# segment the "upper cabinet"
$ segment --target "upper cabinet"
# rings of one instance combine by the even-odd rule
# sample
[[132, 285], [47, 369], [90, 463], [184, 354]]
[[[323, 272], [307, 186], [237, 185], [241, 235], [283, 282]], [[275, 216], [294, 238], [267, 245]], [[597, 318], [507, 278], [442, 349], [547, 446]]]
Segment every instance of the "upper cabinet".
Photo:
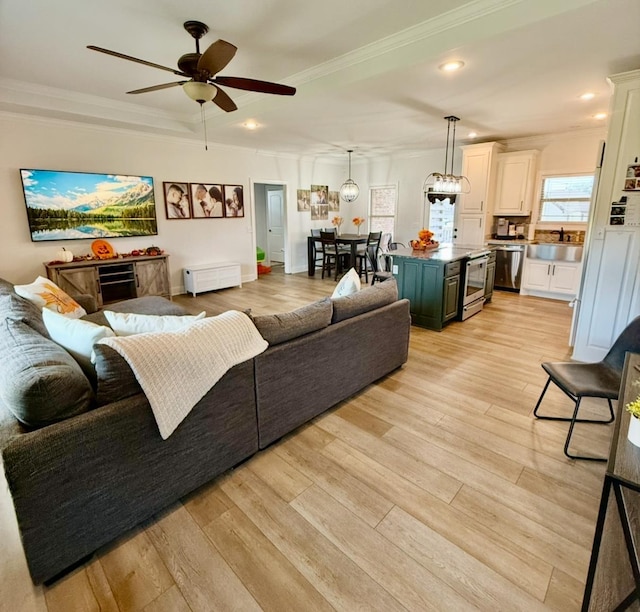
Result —
[[516, 216], [520, 215], [525, 216], [531, 214], [534, 190], [534, 183], [537, 166], [538, 151], [532, 150], [509, 153], [502, 153], [498, 155], [496, 198], [493, 215]]
[[467, 177], [470, 183], [470, 193], [460, 195], [459, 200], [458, 212], [463, 215], [470, 214], [478, 215], [488, 213], [494, 195], [496, 168], [496, 158], [504, 146], [494, 142], [471, 145], [461, 147], [463, 151], [462, 174]]

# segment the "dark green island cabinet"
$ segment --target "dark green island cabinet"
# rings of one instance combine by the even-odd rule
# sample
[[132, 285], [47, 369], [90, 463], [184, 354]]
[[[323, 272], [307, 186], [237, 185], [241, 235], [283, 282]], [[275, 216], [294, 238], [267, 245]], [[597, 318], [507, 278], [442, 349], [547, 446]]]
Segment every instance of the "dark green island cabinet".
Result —
[[462, 258], [454, 260], [434, 254], [430, 256], [420, 252], [415, 255], [393, 255], [394, 275], [397, 280], [400, 298], [409, 298], [412, 323], [418, 326], [433, 330], [441, 330], [447, 322], [456, 318], [458, 314], [460, 302]]

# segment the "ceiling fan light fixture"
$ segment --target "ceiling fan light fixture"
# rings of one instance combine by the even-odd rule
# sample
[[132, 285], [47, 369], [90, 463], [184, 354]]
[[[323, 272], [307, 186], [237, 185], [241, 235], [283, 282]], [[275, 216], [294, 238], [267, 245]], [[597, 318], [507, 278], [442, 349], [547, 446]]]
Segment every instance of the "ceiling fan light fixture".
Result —
[[342, 185], [339, 192], [342, 200], [348, 203], [350, 203], [356, 200], [358, 196], [360, 191], [358, 186], [351, 178], [351, 158], [352, 150], [348, 150], [349, 158], [349, 171], [348, 175], [349, 177]]
[[[466, 176], [453, 174], [454, 157], [455, 147], [455, 135], [456, 123], [460, 118], [453, 116], [444, 117], [448, 122], [444, 172], [434, 172], [428, 175], [423, 184], [423, 191], [429, 202], [433, 203], [440, 201], [448, 200], [450, 204], [454, 204], [458, 194], [466, 194], [470, 192], [470, 183]], [[447, 168], [449, 160], [449, 149], [451, 126], [453, 123], [453, 130], [451, 148], [451, 158], [450, 169]]]
[[214, 99], [218, 90], [214, 85], [207, 83], [195, 81], [189, 81], [183, 84], [183, 89], [189, 98], [201, 104]]

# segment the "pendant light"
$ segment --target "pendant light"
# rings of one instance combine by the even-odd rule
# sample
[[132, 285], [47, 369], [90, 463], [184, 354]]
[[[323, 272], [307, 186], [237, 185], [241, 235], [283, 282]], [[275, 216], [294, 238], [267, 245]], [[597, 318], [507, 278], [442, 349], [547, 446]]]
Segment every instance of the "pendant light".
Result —
[[[454, 205], [457, 195], [461, 193], [465, 194], [470, 192], [470, 184], [468, 178], [462, 175], [458, 176], [453, 174], [455, 143], [455, 137], [456, 123], [460, 118], [453, 116], [448, 116], [444, 118], [448, 121], [447, 134], [447, 140], [445, 154], [445, 158], [444, 173], [435, 172], [430, 174], [425, 181], [423, 185], [423, 190], [429, 202], [434, 203], [448, 199], [450, 204]], [[449, 173], [447, 168], [449, 160], [449, 144], [452, 125], [451, 163]]]
[[342, 185], [340, 189], [340, 196], [342, 200], [348, 203], [352, 202], [356, 200], [359, 194], [359, 188], [357, 184], [351, 179], [351, 158], [352, 150], [348, 150], [349, 158], [349, 177]]

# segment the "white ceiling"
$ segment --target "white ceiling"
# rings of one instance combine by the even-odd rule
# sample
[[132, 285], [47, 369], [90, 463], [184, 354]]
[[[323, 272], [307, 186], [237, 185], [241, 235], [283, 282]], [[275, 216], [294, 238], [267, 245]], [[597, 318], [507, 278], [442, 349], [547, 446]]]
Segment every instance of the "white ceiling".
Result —
[[[177, 2], [159, 0], [0, 0], [0, 110], [60, 118], [202, 139], [199, 108], [179, 87], [133, 96], [123, 92], [175, 80], [166, 72], [85, 49], [89, 43], [173, 68], [181, 54], [196, 50], [194, 41], [181, 25], [187, 20], [204, 21], [211, 29], [201, 42], [201, 51], [220, 37], [238, 46], [237, 55], [220, 74], [281, 82], [299, 88], [295, 97], [268, 96], [226, 88], [240, 110], [227, 114], [212, 104], [205, 104], [209, 141], [297, 155], [341, 155], [352, 147], [358, 156], [420, 151], [443, 146], [446, 135], [445, 114], [459, 115], [458, 143], [470, 142], [466, 134], [476, 130], [479, 140], [505, 139], [599, 127], [592, 115], [608, 109], [607, 75], [640, 68], [640, 2], [636, 0], [259, 0], [184, 0]], [[449, 59], [463, 59], [465, 69], [445, 76], [437, 66]], [[261, 127], [251, 132], [241, 126], [250, 117]], [[588, 90], [597, 94], [593, 101], [583, 102], [578, 96]]]

